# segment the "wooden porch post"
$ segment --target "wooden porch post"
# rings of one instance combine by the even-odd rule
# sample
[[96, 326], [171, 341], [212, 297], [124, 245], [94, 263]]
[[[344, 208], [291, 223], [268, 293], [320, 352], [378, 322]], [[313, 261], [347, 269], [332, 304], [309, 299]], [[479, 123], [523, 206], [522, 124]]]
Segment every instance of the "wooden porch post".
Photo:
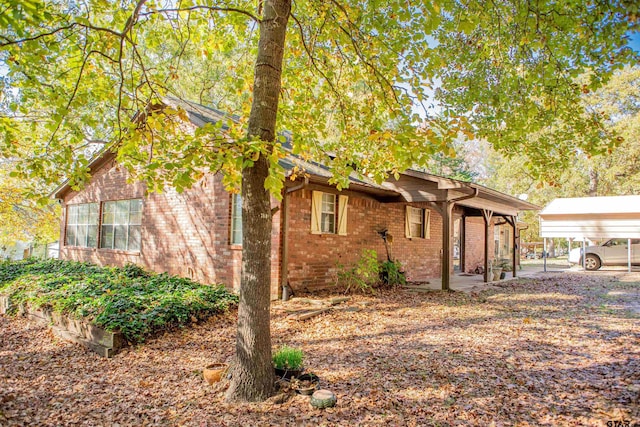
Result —
[[517, 275], [517, 263], [519, 255], [518, 240], [517, 220], [517, 216], [511, 216], [513, 230], [512, 245], [513, 249], [512, 264], [512, 272], [513, 272], [512, 276], [515, 278]]
[[513, 229], [512, 244], [512, 267], [513, 277], [516, 277], [517, 257], [518, 252], [516, 247], [517, 245], [517, 216], [509, 216], [504, 219], [511, 225]]
[[488, 271], [489, 263], [488, 259], [489, 255], [489, 241], [490, 237], [489, 232], [489, 226], [493, 215], [493, 211], [489, 210], [483, 209], [483, 214], [485, 226], [485, 234], [484, 257], [484, 282], [488, 282]]
[[460, 260], [460, 267], [461, 273], [466, 273], [466, 259], [465, 261], [466, 255], [466, 215], [463, 214], [461, 218], [460, 227], [460, 233], [459, 237], [460, 241], [460, 250], [459, 254]]
[[451, 218], [454, 204], [447, 201], [439, 202], [442, 219], [442, 236], [443, 240], [442, 249], [442, 270], [441, 274], [442, 282], [442, 290], [450, 290], [450, 278], [451, 256]]

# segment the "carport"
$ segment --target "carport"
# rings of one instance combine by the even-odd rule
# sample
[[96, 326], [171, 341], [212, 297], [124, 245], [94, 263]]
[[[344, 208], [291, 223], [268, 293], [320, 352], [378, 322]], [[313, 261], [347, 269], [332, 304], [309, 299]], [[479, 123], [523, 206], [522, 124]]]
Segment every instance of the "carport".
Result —
[[585, 248], [585, 239], [590, 238], [627, 238], [627, 258], [629, 272], [631, 268], [631, 238], [640, 238], [640, 196], [624, 196], [565, 198], [555, 199], [540, 212], [540, 236], [544, 238], [545, 266], [546, 272], [546, 238], [562, 238], [582, 240], [583, 255]]

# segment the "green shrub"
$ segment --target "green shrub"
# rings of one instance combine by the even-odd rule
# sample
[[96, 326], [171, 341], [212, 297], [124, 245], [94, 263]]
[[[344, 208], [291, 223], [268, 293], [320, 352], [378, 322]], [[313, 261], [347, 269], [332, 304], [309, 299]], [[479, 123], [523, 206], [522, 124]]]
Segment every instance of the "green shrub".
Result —
[[379, 278], [379, 266], [377, 258], [377, 253], [375, 250], [363, 249], [361, 256], [358, 260], [355, 265], [349, 268], [338, 263], [337, 284], [345, 287], [345, 293], [350, 291], [352, 288], [364, 292], [369, 291], [373, 291], [373, 287], [378, 284]]
[[283, 345], [278, 351], [274, 353], [273, 358], [273, 364], [275, 368], [282, 369], [296, 370], [301, 369], [303, 365], [304, 355], [302, 350]]
[[401, 265], [399, 261], [390, 261], [388, 260], [381, 263], [379, 267], [380, 275], [380, 279], [383, 284], [393, 287], [394, 286], [401, 286], [406, 284], [406, 277]]
[[132, 264], [121, 268], [101, 267], [91, 264], [60, 260], [29, 260], [0, 263], [0, 294], [8, 296], [14, 311], [23, 304], [33, 308], [41, 308], [86, 320], [109, 331], [122, 333], [127, 340], [140, 343], [149, 335], [190, 323], [193, 318], [202, 319], [216, 313], [224, 312], [239, 301], [237, 296], [229, 292], [221, 285], [203, 285], [189, 279], [163, 274], [150, 273]]

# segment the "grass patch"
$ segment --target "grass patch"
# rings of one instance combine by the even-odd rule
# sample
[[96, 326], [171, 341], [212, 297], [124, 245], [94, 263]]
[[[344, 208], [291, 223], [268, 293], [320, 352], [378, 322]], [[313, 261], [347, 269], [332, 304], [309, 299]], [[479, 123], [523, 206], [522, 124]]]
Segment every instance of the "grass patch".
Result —
[[220, 285], [203, 285], [186, 278], [148, 272], [133, 264], [122, 267], [101, 267], [93, 264], [62, 260], [48, 260], [29, 259], [25, 260], [0, 263], [0, 294], [8, 296], [14, 311], [21, 305], [49, 310], [88, 321], [110, 332], [121, 332], [129, 342], [143, 342], [145, 337], [190, 323], [194, 318], [199, 320], [227, 310], [238, 302], [238, 297]]

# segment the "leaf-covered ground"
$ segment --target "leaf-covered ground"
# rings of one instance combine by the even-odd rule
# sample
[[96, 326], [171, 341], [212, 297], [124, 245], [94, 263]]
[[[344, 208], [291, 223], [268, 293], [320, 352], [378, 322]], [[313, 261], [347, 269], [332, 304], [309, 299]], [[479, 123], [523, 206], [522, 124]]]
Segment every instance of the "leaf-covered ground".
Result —
[[274, 348], [284, 343], [302, 348], [307, 354], [306, 367], [320, 376], [323, 385], [338, 395], [337, 407], [321, 411], [312, 409], [306, 397], [296, 396], [282, 404], [230, 404], [202, 380], [200, 371], [207, 363], [228, 360], [234, 352], [234, 315], [218, 317], [149, 341], [145, 345], [128, 349], [108, 361], [76, 345], [56, 339], [47, 328], [23, 319], [0, 316], [0, 425], [193, 425], [197, 426], [366, 425], [483, 425], [577, 425], [605, 426], [608, 421], [640, 422], [640, 275], [619, 273], [620, 280], [612, 274], [549, 274], [539, 279], [507, 283], [477, 293], [417, 293], [401, 290], [370, 297], [356, 296], [347, 304], [303, 322], [286, 319], [286, 304], [276, 303], [273, 310]]

